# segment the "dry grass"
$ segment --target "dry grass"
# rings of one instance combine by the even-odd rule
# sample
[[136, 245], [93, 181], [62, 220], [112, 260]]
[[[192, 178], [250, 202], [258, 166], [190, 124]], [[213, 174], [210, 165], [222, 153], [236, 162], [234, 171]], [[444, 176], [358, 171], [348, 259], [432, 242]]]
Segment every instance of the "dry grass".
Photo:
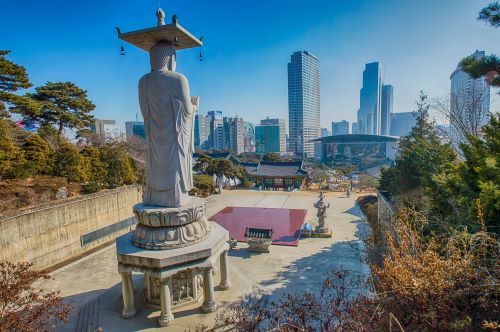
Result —
[[68, 197], [80, 195], [81, 191], [81, 186], [77, 184], [69, 184], [64, 178], [48, 176], [36, 176], [23, 180], [6, 180], [0, 181], [0, 217], [14, 214], [23, 209], [28, 208], [47, 203], [56, 199], [57, 190], [62, 187], [66, 187], [68, 191]]

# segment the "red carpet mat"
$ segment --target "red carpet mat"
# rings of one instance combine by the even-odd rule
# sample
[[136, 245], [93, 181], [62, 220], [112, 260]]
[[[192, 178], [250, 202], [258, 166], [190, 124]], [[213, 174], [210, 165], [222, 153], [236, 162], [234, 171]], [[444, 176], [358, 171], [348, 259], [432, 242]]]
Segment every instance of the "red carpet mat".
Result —
[[273, 240], [272, 244], [276, 245], [297, 246], [299, 241], [301, 227], [305, 220], [307, 210], [303, 209], [264, 208], [247, 207], [227, 207], [208, 219], [217, 223], [229, 231], [231, 237], [235, 238], [240, 242], [245, 242], [244, 234], [247, 227], [273, 229]]

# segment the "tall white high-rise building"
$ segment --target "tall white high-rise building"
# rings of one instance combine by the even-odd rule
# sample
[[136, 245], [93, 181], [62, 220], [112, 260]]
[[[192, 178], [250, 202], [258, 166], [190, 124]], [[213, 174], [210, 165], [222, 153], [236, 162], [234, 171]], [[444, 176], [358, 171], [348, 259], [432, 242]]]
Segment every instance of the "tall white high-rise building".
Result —
[[290, 63], [288, 63], [288, 93], [289, 115], [289, 148], [297, 157], [308, 158], [312, 158], [315, 154], [314, 143], [309, 141], [320, 137], [320, 82], [319, 59], [307, 51], [300, 51], [292, 54]]
[[225, 148], [228, 149], [235, 154], [238, 155], [244, 152], [244, 120], [240, 117], [236, 116], [234, 117], [224, 117], [223, 122], [225, 137]]
[[196, 114], [195, 118], [194, 135], [194, 142], [195, 148], [203, 150], [208, 150], [211, 148], [210, 135], [210, 131], [211, 119], [208, 115]]
[[261, 126], [276, 125], [280, 126], [279, 127], [279, 151], [276, 151], [282, 153], [286, 152], [286, 119], [272, 118], [267, 117], [267, 118], [260, 121]]
[[[451, 85], [450, 112], [450, 134], [455, 145], [466, 139], [464, 133], [468, 132], [474, 135], [481, 135], [480, 128], [488, 122], [488, 116], [490, 109], [490, 87], [483, 77], [475, 79], [465, 72], [457, 65], [457, 69], [450, 75]], [[485, 51], [477, 51], [471, 56], [477, 58], [481, 58], [485, 57]]]

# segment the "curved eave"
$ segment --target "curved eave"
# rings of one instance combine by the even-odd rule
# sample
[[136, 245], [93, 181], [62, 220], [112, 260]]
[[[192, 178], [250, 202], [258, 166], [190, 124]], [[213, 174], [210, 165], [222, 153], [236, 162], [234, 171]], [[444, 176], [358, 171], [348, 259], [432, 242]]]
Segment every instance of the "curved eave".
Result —
[[362, 142], [371, 143], [375, 143], [398, 142], [398, 137], [393, 136], [377, 135], [355, 134], [349, 134], [347, 135], [334, 135], [320, 138], [309, 141], [311, 142], [334, 143], [357, 143]]

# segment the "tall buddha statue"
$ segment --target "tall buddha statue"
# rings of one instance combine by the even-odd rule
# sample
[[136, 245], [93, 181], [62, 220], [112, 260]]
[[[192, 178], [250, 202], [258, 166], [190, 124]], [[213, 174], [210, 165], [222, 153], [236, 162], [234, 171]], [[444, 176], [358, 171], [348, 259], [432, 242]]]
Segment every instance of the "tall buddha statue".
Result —
[[176, 51], [171, 43], [160, 41], [150, 49], [151, 72], [141, 78], [139, 84], [139, 99], [141, 111], [144, 119], [147, 147], [146, 178], [146, 188], [144, 199], [144, 205], [167, 207], [177, 207], [187, 204], [189, 200], [188, 192], [193, 188], [192, 171], [192, 155], [194, 151], [194, 139], [193, 134], [194, 116], [199, 104], [199, 97], [190, 97], [188, 80], [181, 74], [175, 72], [176, 66]]

